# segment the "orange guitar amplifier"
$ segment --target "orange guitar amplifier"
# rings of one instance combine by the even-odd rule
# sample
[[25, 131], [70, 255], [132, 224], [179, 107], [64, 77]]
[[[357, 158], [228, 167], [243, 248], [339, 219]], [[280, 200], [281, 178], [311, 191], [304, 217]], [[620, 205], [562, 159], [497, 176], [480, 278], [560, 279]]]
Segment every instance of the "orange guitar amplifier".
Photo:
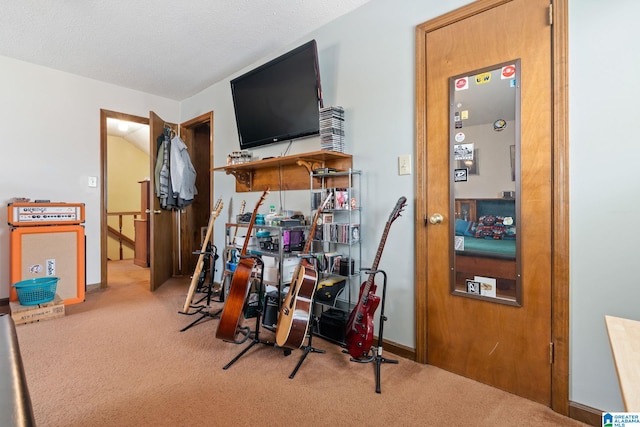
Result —
[[79, 224], [84, 223], [85, 211], [85, 207], [83, 203], [50, 203], [16, 202], [8, 204], [8, 223], [12, 226], [37, 226], [48, 225]]
[[[84, 205], [67, 203], [14, 203], [8, 205], [8, 219], [11, 226], [10, 233], [10, 283], [14, 284], [21, 281], [41, 277], [54, 276], [59, 278], [56, 292], [66, 305], [84, 301], [86, 289], [85, 268], [85, 229], [80, 223], [84, 221]], [[10, 301], [18, 301], [16, 290], [10, 286]]]

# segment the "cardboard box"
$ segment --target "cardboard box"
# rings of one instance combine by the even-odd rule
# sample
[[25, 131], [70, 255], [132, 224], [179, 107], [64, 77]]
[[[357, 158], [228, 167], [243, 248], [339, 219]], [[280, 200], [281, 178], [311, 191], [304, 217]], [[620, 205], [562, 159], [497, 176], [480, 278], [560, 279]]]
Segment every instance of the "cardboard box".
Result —
[[265, 268], [277, 268], [278, 264], [276, 262], [276, 258], [271, 256], [265, 256], [262, 256], [262, 261]]
[[56, 294], [53, 301], [41, 304], [29, 306], [22, 305], [17, 302], [10, 302], [11, 315], [15, 325], [18, 325], [37, 322], [42, 320], [46, 320], [64, 317], [65, 313], [65, 306], [63, 301], [58, 294]]
[[285, 283], [290, 283], [292, 279], [295, 272], [296, 268], [300, 262], [300, 258], [296, 257], [289, 257], [283, 259], [283, 263], [282, 282]]
[[[263, 281], [271, 283], [277, 283], [278, 279], [278, 265], [276, 257], [264, 256], [262, 258], [264, 266]], [[283, 270], [281, 275], [282, 279], [282, 283], [290, 283], [296, 268], [300, 261], [300, 258], [296, 257], [285, 257], [282, 261]]]
[[265, 283], [276, 284], [278, 283], [278, 268], [276, 267], [266, 267], [265, 265], [263, 273], [263, 280]]
[[[237, 236], [236, 239], [236, 247], [241, 248], [243, 247], [245, 242], [246, 236]], [[251, 236], [247, 245], [249, 247], [253, 247], [258, 246], [257, 238], [255, 236]]]

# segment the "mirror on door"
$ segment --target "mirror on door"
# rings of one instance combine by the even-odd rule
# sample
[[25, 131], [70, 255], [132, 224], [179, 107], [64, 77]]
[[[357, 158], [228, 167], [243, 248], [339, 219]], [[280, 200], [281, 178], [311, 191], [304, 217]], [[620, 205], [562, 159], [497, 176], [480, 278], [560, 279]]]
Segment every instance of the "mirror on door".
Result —
[[520, 60], [515, 60], [449, 78], [450, 80], [450, 167], [452, 179], [450, 202], [451, 220], [451, 290], [453, 294], [508, 304], [517, 305], [521, 302], [519, 218], [520, 177], [519, 172], [520, 128]]

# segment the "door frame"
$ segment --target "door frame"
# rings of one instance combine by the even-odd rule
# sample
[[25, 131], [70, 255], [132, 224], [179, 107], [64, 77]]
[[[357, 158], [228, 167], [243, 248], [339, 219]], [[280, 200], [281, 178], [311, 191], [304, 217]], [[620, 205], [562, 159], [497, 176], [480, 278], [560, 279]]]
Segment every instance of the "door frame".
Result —
[[[107, 163], [108, 148], [107, 143], [107, 118], [110, 118], [143, 124], [150, 126], [150, 117], [143, 117], [104, 109], [100, 109], [100, 174], [102, 181], [100, 199], [100, 210], [101, 214], [100, 225], [101, 271], [100, 288], [103, 289], [107, 288], [108, 275], [107, 267], [108, 261], [107, 250], [108, 240], [107, 211], [106, 213], [108, 188]], [[191, 135], [195, 127], [204, 124], [208, 124], [210, 129], [209, 134], [209, 165], [208, 169], [210, 190], [214, 189], [214, 175], [210, 172], [213, 165], [213, 159], [214, 141], [213, 136], [214, 118], [213, 111], [209, 111], [178, 125], [180, 130], [180, 134]], [[191, 141], [188, 137], [189, 141], [184, 142], [188, 145], [189, 152], [192, 152]], [[213, 200], [210, 200], [209, 213], [213, 207]], [[175, 258], [180, 254], [174, 254]]]
[[[212, 172], [214, 165], [213, 155], [214, 145], [214, 111], [210, 111], [179, 124], [179, 133], [185, 144], [189, 153], [193, 156], [197, 154], [194, 144], [195, 140], [194, 133], [196, 128], [203, 125], [209, 125], [208, 146], [208, 159], [207, 164], [208, 186], [205, 190], [209, 192], [209, 204], [207, 208], [207, 215], [202, 218], [209, 221], [210, 215], [213, 210], [215, 202], [213, 195], [214, 183], [214, 175]], [[185, 266], [180, 273], [187, 274], [192, 274], [195, 268], [197, 258], [193, 258], [193, 250], [189, 247], [194, 244], [193, 240], [181, 231], [181, 235], [187, 238], [183, 238], [181, 248], [181, 253], [176, 252], [176, 265], [180, 263], [177, 258], [182, 257], [182, 262]], [[186, 208], [187, 215], [194, 217], [193, 206]], [[201, 245], [199, 241], [193, 246], [199, 249]], [[195, 225], [194, 218], [186, 218]], [[202, 174], [202, 171], [197, 170], [198, 174]], [[203, 189], [197, 190], [201, 193]], [[214, 238], [212, 233], [212, 242]]]
[[149, 118], [132, 115], [109, 110], [101, 109], [100, 112], [100, 173], [102, 184], [100, 187], [100, 230], [101, 270], [100, 288], [103, 289], [107, 288], [108, 273], [107, 269], [108, 249], [107, 204], [108, 187], [107, 164], [107, 154], [108, 150], [107, 137], [107, 119], [109, 118], [149, 125]]
[[[551, 394], [550, 399], [552, 410], [569, 416], [569, 181], [568, 98], [568, 0], [551, 0], [553, 23], [551, 27], [552, 73], [552, 149], [553, 161], [552, 240], [551, 302], [552, 308], [551, 334], [552, 340]], [[415, 147], [417, 170], [416, 176], [415, 231], [415, 322], [416, 362], [427, 363], [427, 271], [428, 265], [426, 220], [428, 216], [426, 199], [422, 196], [427, 191], [426, 156], [426, 71], [426, 35], [430, 32], [511, 1], [507, 0], [480, 0], [416, 26], [416, 143]]]

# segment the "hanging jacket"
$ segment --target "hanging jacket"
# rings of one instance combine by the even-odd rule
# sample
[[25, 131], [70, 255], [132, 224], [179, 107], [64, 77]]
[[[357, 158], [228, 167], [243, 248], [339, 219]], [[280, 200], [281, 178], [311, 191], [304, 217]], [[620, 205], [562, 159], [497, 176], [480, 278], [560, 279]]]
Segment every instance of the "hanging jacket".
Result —
[[171, 141], [170, 148], [170, 164], [169, 168], [172, 190], [174, 194], [178, 198], [183, 200], [185, 204], [189, 204], [194, 198], [197, 193], [197, 190], [195, 185], [196, 171], [190, 160], [186, 145], [179, 136], [175, 136]]

